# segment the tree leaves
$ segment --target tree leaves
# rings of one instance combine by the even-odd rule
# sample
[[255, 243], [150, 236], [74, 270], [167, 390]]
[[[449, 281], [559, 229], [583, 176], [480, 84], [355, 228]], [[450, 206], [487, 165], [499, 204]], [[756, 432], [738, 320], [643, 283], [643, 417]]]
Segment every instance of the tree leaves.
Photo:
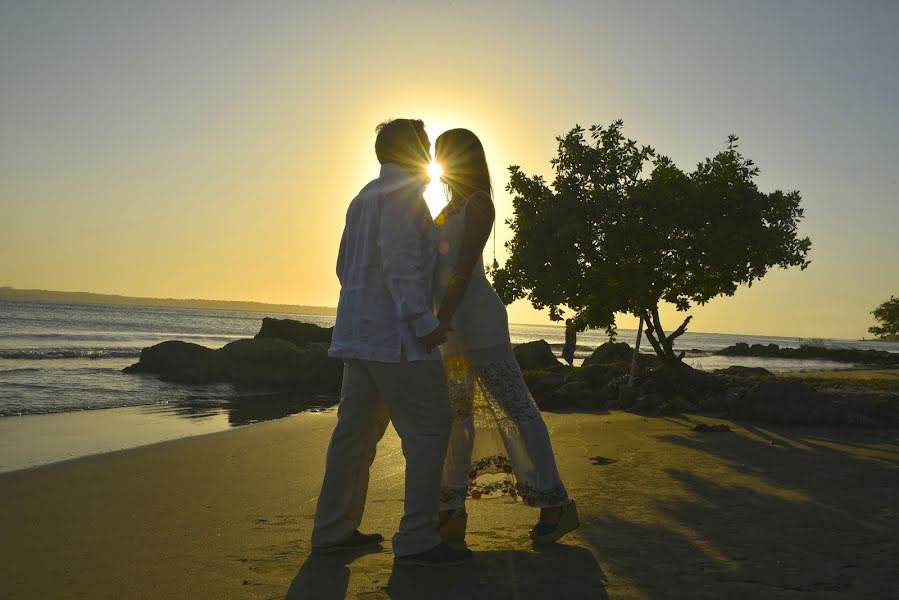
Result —
[[879, 325], [868, 328], [869, 333], [879, 337], [894, 336], [899, 336], [899, 298], [891, 296], [890, 299], [878, 306], [872, 313]]
[[[505, 303], [527, 297], [537, 309], [549, 308], [551, 319], [560, 320], [571, 310], [577, 328], [605, 328], [614, 336], [616, 312], [652, 317], [663, 300], [684, 311], [720, 295], [733, 295], [741, 284], [751, 285], [774, 267], [807, 266], [811, 240], [797, 237], [797, 225], [803, 216], [799, 192], [761, 192], [754, 181], [760, 170], [739, 152], [738, 136], [728, 135], [723, 151], [700, 162], [692, 173], [685, 173], [667, 157], [622, 135], [623, 121], [616, 120], [607, 127], [595, 124], [587, 130], [577, 125], [558, 139], [557, 155], [550, 161], [555, 173], [551, 186], [540, 176], [528, 176], [517, 166], [511, 166], [508, 190], [513, 196], [512, 239], [505, 244], [510, 253], [507, 264], [493, 273], [495, 287]], [[669, 355], [673, 339], [659, 339]], [[661, 332], [661, 324], [655, 315], [655, 330]]]

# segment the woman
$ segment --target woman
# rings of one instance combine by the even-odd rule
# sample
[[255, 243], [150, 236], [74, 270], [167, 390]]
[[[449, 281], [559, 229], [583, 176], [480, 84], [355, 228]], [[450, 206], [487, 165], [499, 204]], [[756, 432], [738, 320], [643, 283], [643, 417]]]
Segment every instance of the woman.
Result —
[[529, 534], [535, 542], [552, 542], [579, 526], [576, 508], [560, 480], [546, 426], [525, 383], [512, 351], [505, 307], [487, 280], [481, 255], [493, 225], [494, 214], [489, 173], [482, 144], [471, 131], [455, 128], [438, 137], [435, 144], [436, 161], [442, 166], [448, 204], [435, 220], [439, 238], [439, 251], [436, 272], [439, 321], [451, 328], [441, 349], [446, 367], [454, 419], [443, 475], [438, 532], [444, 540], [464, 538], [467, 519], [464, 504], [467, 496], [475, 499], [506, 494], [521, 499], [529, 506], [541, 508], [540, 519]]

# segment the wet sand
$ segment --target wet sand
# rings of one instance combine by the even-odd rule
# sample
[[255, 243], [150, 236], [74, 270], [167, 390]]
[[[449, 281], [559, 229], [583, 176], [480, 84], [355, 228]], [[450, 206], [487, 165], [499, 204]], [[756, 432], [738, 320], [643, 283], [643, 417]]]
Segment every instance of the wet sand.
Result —
[[[648, 418], [627, 414], [544, 414], [552, 434], [561, 473], [580, 508], [582, 529], [542, 552], [532, 548], [525, 535], [537, 512], [501, 499], [471, 503], [468, 541], [477, 558], [469, 565], [442, 569], [394, 568], [389, 549], [360, 556], [309, 557], [308, 546], [313, 512], [334, 411], [295, 417], [0, 475], [0, 529], [3, 533], [0, 573], [3, 598], [814, 598], [887, 598], [899, 590], [899, 521], [895, 499], [899, 486], [899, 431], [739, 424], [707, 418]], [[392, 534], [402, 510], [403, 464], [398, 441], [391, 428], [382, 443], [375, 463], [363, 530]], [[728, 423], [733, 432], [701, 433], [688, 431], [695, 422]]]

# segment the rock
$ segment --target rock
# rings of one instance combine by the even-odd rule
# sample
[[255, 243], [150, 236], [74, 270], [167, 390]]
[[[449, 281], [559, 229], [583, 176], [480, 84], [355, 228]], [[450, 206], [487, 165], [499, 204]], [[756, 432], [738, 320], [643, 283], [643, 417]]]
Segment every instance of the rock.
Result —
[[271, 338], [237, 340], [220, 349], [214, 350], [193, 344], [175, 341], [164, 342], [143, 350], [139, 362], [123, 370], [127, 373], [155, 373], [165, 380], [200, 384], [218, 382], [231, 382], [264, 386], [296, 385], [311, 390], [327, 389], [338, 390], [342, 374], [342, 361], [327, 357], [328, 343], [309, 343], [301, 347], [283, 339]]
[[629, 409], [635, 405], [638, 395], [638, 391], [634, 388], [630, 386], [620, 386], [618, 390], [618, 397], [611, 405], [611, 407], [616, 408]]
[[572, 370], [569, 376], [569, 380], [585, 382], [590, 389], [599, 390], [620, 379], [627, 377], [629, 371], [629, 367], [626, 363], [618, 362], [619, 363], [601, 364], [596, 364], [588, 366], [584, 366]]
[[841, 389], [818, 389], [817, 395], [835, 405], [844, 405], [843, 423], [850, 425], [890, 427], [899, 427], [899, 396], [895, 392], [881, 391], [852, 391]]
[[556, 359], [549, 344], [544, 339], [516, 345], [513, 350], [516, 359], [522, 371], [529, 370], [543, 370], [562, 366], [560, 362]]
[[590, 357], [584, 360], [583, 367], [615, 362], [629, 362], [632, 360], [633, 350], [626, 342], [605, 342], [594, 350]]
[[899, 353], [893, 353], [883, 350], [867, 350], [844, 348], [829, 348], [824, 345], [805, 345], [798, 348], [781, 348], [775, 344], [755, 344], [751, 346], [741, 342], [714, 352], [718, 355], [733, 356], [772, 357], [798, 359], [821, 359], [842, 362], [876, 365], [884, 367], [899, 366]]
[[274, 338], [286, 340], [298, 346], [302, 346], [308, 343], [330, 343], [334, 328], [324, 328], [313, 324], [287, 319], [279, 319], [264, 317], [259, 333], [256, 334], [255, 339], [268, 338]]
[[585, 382], [579, 381], [572, 381], [564, 385], [552, 393], [540, 406], [542, 408], [574, 408], [587, 409], [598, 408], [604, 405], [608, 398], [607, 394], [590, 390]]
[[664, 399], [661, 394], [656, 393], [640, 394], [631, 406], [627, 410], [630, 412], [639, 412], [652, 409], [657, 409], [664, 403]]
[[731, 418], [798, 424], [810, 423], [821, 424], [834, 424], [842, 421], [842, 417], [827, 400], [818, 400], [814, 389], [799, 382], [762, 381], [749, 387], [744, 394], [729, 395], [727, 399]]
[[142, 349], [138, 363], [122, 369], [124, 373], [150, 373], [157, 374], [165, 380], [192, 382], [202, 382], [214, 380], [225, 376], [227, 372], [227, 363], [217, 351], [196, 344], [179, 341], [167, 341]]
[[329, 344], [325, 343], [308, 343], [300, 347], [286, 340], [273, 338], [239, 340], [228, 344], [219, 351], [226, 356], [230, 367], [232, 380], [244, 383], [261, 384], [303, 384], [316, 385], [324, 383], [339, 385], [342, 368], [340, 360], [329, 358], [327, 354]]
[[561, 371], [552, 372], [548, 371], [536, 370], [538, 371], [522, 371], [525, 381], [533, 397], [537, 399], [539, 404], [541, 399], [563, 386], [566, 382], [566, 373]]
[[668, 416], [680, 414], [681, 410], [679, 404], [675, 401], [664, 401], [658, 408], [658, 414], [661, 416]]
[[844, 423], [848, 425], [871, 427], [875, 425], [875, 421], [871, 418], [865, 415], [850, 409], [846, 413], [844, 420]]
[[717, 369], [713, 372], [720, 375], [728, 375], [740, 377], [775, 377], [774, 373], [764, 368], [758, 367], [750, 367], [734, 365], [723, 369]]

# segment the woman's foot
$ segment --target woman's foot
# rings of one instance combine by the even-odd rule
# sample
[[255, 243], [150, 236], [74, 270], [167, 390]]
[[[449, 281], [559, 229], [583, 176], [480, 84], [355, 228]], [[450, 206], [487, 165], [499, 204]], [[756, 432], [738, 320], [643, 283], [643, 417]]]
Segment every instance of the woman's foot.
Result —
[[553, 525], [557, 524], [563, 514], [564, 506], [557, 506], [555, 507], [541, 508], [540, 517], [538, 523], [540, 524]]
[[567, 505], [542, 509], [540, 521], [530, 532], [530, 536], [535, 543], [548, 543], [555, 542], [566, 534], [578, 528], [579, 522], [575, 501], [571, 499]]
[[467, 526], [467, 514], [464, 507], [447, 511], [442, 510], [438, 512], [438, 526], [436, 532], [444, 542], [464, 540]]

